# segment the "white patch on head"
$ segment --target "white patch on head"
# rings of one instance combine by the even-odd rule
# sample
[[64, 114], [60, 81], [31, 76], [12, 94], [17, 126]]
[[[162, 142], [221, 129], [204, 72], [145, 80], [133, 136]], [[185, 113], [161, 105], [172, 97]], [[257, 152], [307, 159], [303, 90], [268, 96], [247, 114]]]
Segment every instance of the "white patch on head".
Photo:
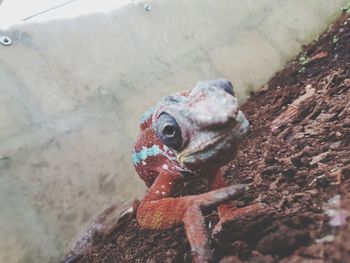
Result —
[[160, 194], [160, 190], [159, 192], [158, 190], [154, 193], [159, 194]]
[[172, 185], [172, 182], [169, 182], [169, 185]]
[[163, 167], [163, 169], [168, 170], [168, 168], [169, 168], [167, 164], [164, 164]]
[[166, 192], [162, 192], [162, 195], [165, 196], [166, 196]]
[[144, 161], [142, 161], [142, 164], [144, 165], [148, 164]]

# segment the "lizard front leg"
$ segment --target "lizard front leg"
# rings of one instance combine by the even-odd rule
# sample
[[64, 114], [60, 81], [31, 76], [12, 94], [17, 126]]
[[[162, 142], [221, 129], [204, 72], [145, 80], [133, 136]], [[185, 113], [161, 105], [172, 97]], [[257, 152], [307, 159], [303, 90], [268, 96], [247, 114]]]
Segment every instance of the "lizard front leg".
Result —
[[141, 227], [152, 229], [162, 229], [167, 228], [179, 223], [183, 223], [185, 228], [186, 234], [189, 241], [195, 262], [200, 263], [211, 262], [211, 256], [209, 248], [208, 236], [201, 210], [204, 207], [214, 206], [238, 196], [242, 194], [246, 186], [241, 185], [225, 187], [214, 191], [198, 195], [187, 196], [174, 198], [170, 196], [175, 187], [175, 183], [179, 181], [180, 175], [176, 173], [162, 172], [158, 176], [138, 208], [137, 215], [137, 220]]
[[152, 229], [163, 229], [168, 228], [173, 225], [181, 222], [185, 208], [185, 203], [178, 200], [181, 198], [170, 198], [175, 188], [177, 183], [181, 180], [182, 176], [180, 173], [172, 172], [161, 172], [157, 177], [154, 182], [149, 189], [146, 195], [140, 204], [137, 211], [136, 218], [141, 227]]

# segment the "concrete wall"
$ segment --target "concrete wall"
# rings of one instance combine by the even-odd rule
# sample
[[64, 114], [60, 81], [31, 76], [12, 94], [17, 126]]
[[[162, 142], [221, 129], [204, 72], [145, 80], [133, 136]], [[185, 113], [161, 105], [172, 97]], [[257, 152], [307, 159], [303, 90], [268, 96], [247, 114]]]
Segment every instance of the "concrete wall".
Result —
[[325, 29], [348, 0], [245, 0], [190, 0], [174, 1], [156, 0], [148, 2], [152, 8], [148, 13], [142, 3], [134, 3], [108, 14], [97, 14], [69, 20], [55, 21], [39, 24], [24, 24], [0, 33], [11, 36], [14, 45], [7, 47], [0, 45], [0, 262], [56, 262], [73, 237], [92, 216], [116, 200], [133, 198], [142, 196], [145, 190], [129, 161], [132, 144], [138, 132], [137, 121], [140, 114], [161, 97], [174, 91], [191, 87], [199, 80], [224, 76], [233, 81], [241, 98], [264, 83], [308, 42]]

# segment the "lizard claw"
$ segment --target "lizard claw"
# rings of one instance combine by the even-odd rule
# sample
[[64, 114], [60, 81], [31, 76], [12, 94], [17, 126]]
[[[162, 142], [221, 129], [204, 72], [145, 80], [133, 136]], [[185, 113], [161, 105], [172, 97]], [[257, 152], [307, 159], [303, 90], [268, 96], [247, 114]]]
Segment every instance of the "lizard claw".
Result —
[[223, 203], [233, 199], [236, 199], [242, 195], [248, 188], [248, 186], [244, 184], [236, 184], [238, 185], [233, 185], [215, 190], [195, 196], [193, 196], [193, 200], [190, 200], [198, 204], [201, 207], [205, 207], [216, 206]]
[[212, 234], [213, 237], [217, 236], [222, 230], [224, 225], [229, 223], [233, 221], [238, 218], [247, 216], [248, 215], [259, 213], [262, 210], [267, 208], [268, 206], [267, 204], [259, 202], [259, 203], [254, 204], [244, 207], [240, 208], [236, 208], [234, 203], [222, 204], [218, 209], [219, 214], [220, 218], [219, 221], [214, 228]]

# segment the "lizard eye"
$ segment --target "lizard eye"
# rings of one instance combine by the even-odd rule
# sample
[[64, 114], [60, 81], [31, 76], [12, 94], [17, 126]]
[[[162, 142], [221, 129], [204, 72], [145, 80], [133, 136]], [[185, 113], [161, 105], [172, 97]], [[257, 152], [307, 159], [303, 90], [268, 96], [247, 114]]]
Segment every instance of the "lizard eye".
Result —
[[232, 84], [229, 82], [226, 83], [221, 87], [224, 91], [233, 96], [235, 96], [235, 95]]
[[235, 96], [234, 90], [233, 86], [230, 81], [226, 80], [227, 79], [219, 78], [221, 79], [211, 80], [210, 83], [219, 88], [223, 90], [229, 94], [233, 96]]
[[182, 143], [182, 136], [180, 128], [177, 123], [175, 119], [170, 115], [167, 113], [162, 113], [158, 118], [157, 122], [156, 123], [155, 130], [157, 135], [164, 144], [174, 149], [174, 150], [178, 150], [181, 147]]

